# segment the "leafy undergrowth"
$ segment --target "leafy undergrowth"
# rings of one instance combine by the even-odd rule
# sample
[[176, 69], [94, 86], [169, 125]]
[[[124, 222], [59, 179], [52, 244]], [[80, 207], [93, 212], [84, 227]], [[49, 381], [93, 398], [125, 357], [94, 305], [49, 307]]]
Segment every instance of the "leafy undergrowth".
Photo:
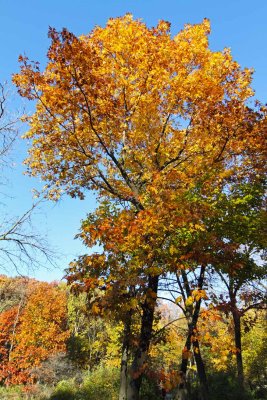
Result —
[[60, 381], [54, 388], [46, 385], [35, 385], [27, 387], [17, 386], [13, 386], [8, 388], [0, 387], [0, 396], [1, 400], [98, 400], [104, 398], [111, 400], [117, 400], [119, 385], [119, 370], [114, 368], [103, 368], [101, 367], [90, 373], [85, 374], [83, 378], [80, 381], [74, 378]]
[[[21, 386], [13, 386], [9, 388], [0, 388], [0, 396], [1, 400], [99, 400], [101, 399], [118, 400], [119, 385], [119, 368], [108, 368], [100, 367], [91, 373], [86, 373], [81, 381], [74, 378], [60, 381], [54, 388], [46, 385], [36, 385], [26, 388], [26, 392]], [[145, 378], [140, 398], [143, 400], [147, 400], [151, 399], [156, 400], [158, 399], [155, 389]]]
[[[119, 368], [104, 367], [100, 366], [98, 369], [79, 377], [62, 380], [55, 386], [43, 385], [39, 384], [27, 387], [23, 386], [0, 387], [0, 399], [3, 400], [98, 400], [103, 399], [114, 400], [118, 400], [119, 384]], [[252, 392], [248, 391], [245, 394], [240, 392], [233, 379], [229, 374], [219, 373], [210, 377], [210, 391], [212, 394], [212, 400], [266, 400], [266, 387], [256, 388]], [[140, 396], [140, 400], [158, 400], [163, 399], [155, 385], [148, 378], [144, 377]], [[199, 391], [199, 387], [193, 385], [188, 394], [188, 400], [195, 400], [200, 399]]]

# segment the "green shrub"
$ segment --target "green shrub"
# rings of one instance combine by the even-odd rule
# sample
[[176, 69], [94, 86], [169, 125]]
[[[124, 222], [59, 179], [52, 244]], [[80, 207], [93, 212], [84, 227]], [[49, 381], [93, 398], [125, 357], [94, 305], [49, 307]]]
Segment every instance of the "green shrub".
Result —
[[68, 380], [70, 381], [62, 381], [58, 383], [56, 387], [49, 400], [77, 400], [75, 384], [73, 380]]
[[73, 380], [62, 381], [58, 383], [54, 391], [49, 400], [99, 400], [103, 399], [116, 400], [118, 399], [119, 387], [119, 369], [99, 367], [99, 368], [85, 375], [83, 381], [81, 385], [75, 384], [75, 381]]
[[237, 382], [237, 378], [228, 373], [220, 372], [212, 374], [209, 380], [210, 382], [210, 393], [212, 393], [212, 400], [252, 400], [253, 398], [250, 392], [246, 390], [244, 391], [239, 387]]
[[117, 400], [119, 391], [119, 368], [114, 368], [100, 367], [86, 376], [82, 387], [79, 392], [85, 396], [80, 398], [82, 399], [98, 400], [102, 399]]

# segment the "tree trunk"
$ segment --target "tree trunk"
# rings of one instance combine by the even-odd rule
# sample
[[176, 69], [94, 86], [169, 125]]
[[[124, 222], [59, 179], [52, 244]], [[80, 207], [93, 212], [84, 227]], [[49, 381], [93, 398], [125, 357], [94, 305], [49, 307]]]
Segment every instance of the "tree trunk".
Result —
[[[180, 368], [180, 373], [181, 381], [177, 389], [175, 399], [186, 399], [187, 395], [186, 384], [186, 377], [188, 362], [188, 352], [190, 351], [192, 342], [192, 337], [196, 329], [200, 311], [201, 297], [196, 303], [193, 310], [192, 306], [187, 307], [185, 315], [187, 319], [188, 323], [188, 334], [185, 345], [182, 355], [182, 360]], [[196, 363], [197, 367], [198, 376], [200, 383], [202, 400], [208, 400], [208, 384], [205, 370], [205, 366], [202, 359], [200, 352], [198, 340], [193, 340], [193, 350]], [[204, 279], [205, 270], [206, 266], [202, 264], [201, 268], [200, 273], [198, 280], [198, 289], [202, 290]], [[187, 298], [191, 295], [191, 291], [189, 285], [186, 273], [183, 270], [182, 273], [183, 283], [187, 294]]]
[[183, 387], [179, 387], [176, 391], [174, 395], [174, 400], [187, 400], [188, 396], [188, 393], [186, 388], [185, 385]]
[[119, 396], [119, 400], [127, 400], [127, 383], [128, 363], [129, 341], [130, 340], [131, 326], [132, 310], [130, 310], [127, 314], [124, 325], [123, 341], [122, 350], [121, 366], [120, 375], [120, 385]]
[[241, 333], [241, 320], [240, 315], [236, 307], [234, 306], [233, 305], [232, 312], [234, 324], [235, 343], [236, 351], [236, 357], [237, 373], [239, 385], [242, 388], [244, 388], [244, 374], [243, 365], [242, 354]]
[[187, 396], [186, 377], [187, 368], [188, 364], [188, 352], [190, 351], [191, 345], [191, 339], [192, 333], [190, 333], [190, 328], [189, 331], [184, 348], [182, 354], [182, 360], [180, 368], [180, 381], [176, 389], [175, 388], [174, 400], [186, 400]]
[[119, 396], [119, 400], [127, 400], [127, 370], [128, 356], [128, 352], [127, 348], [123, 348], [122, 353], [121, 365], [120, 376], [120, 385]]
[[191, 347], [191, 341], [192, 333], [190, 328], [189, 331], [184, 348], [182, 354], [182, 360], [180, 368], [180, 370], [184, 376], [186, 375], [188, 363], [188, 352], [190, 351]]
[[193, 341], [193, 346], [194, 356], [197, 368], [198, 378], [199, 378], [201, 395], [201, 400], [208, 400], [209, 398], [209, 392], [207, 378], [206, 374], [205, 367], [201, 354], [198, 340]]
[[192, 333], [194, 328], [191, 327], [190, 331], [192, 332], [188, 334], [183, 353], [182, 360], [180, 368], [181, 374], [181, 381], [177, 389], [176, 395], [175, 399], [186, 399], [186, 392], [187, 394], [186, 385], [186, 376], [188, 364], [188, 358], [186, 353], [190, 351], [191, 347], [191, 344], [193, 344], [193, 351], [197, 369], [198, 376], [200, 384], [200, 390], [201, 400], [209, 400], [209, 392], [207, 378], [205, 369], [205, 365], [202, 358], [201, 354], [198, 340], [192, 341]]
[[143, 310], [141, 322], [141, 328], [139, 344], [138, 348], [135, 352], [130, 372], [128, 388], [127, 393], [127, 400], [139, 400], [139, 394], [142, 381], [143, 372], [144, 370], [152, 335], [153, 322], [154, 318], [154, 314], [156, 303], [156, 296], [153, 294], [157, 294], [159, 276], [151, 277], [150, 275], [148, 282], [147, 295], [144, 303], [142, 307]]
[[17, 313], [15, 319], [13, 326], [11, 338], [10, 348], [9, 349], [8, 356], [8, 360], [11, 361], [12, 357], [12, 353], [14, 345], [14, 341], [16, 332], [17, 324], [18, 324], [21, 312], [22, 305], [24, 300], [24, 294], [23, 294], [21, 299], [20, 300], [18, 307]]

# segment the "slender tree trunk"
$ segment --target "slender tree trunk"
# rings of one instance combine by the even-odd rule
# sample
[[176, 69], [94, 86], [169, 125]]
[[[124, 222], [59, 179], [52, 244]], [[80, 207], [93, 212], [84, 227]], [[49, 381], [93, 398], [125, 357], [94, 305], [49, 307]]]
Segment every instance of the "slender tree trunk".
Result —
[[186, 377], [188, 362], [187, 352], [189, 352], [191, 348], [191, 344], [193, 344], [193, 351], [197, 369], [198, 376], [200, 384], [201, 396], [201, 400], [209, 400], [209, 391], [207, 378], [205, 369], [205, 365], [202, 358], [201, 354], [198, 340], [194, 340], [192, 343], [192, 338], [193, 334], [192, 334], [194, 327], [191, 327], [191, 329], [189, 328], [190, 333], [188, 334], [183, 352], [182, 362], [180, 367], [181, 375], [180, 373], [181, 378], [181, 382], [178, 388], [175, 399], [186, 399], [186, 392], [187, 394], [186, 385]]
[[184, 348], [182, 354], [182, 360], [180, 368], [180, 381], [175, 391], [174, 400], [186, 400], [187, 396], [186, 378], [186, 374], [188, 365], [188, 352], [190, 351], [191, 347], [191, 338], [192, 334], [189, 328], [189, 331]]
[[[188, 352], [190, 351], [192, 343], [192, 339], [194, 332], [196, 329], [200, 311], [201, 298], [196, 302], [194, 310], [192, 306], [187, 307], [186, 312], [186, 316], [188, 323], [188, 334], [185, 345], [182, 355], [182, 360], [180, 368], [180, 372], [181, 382], [177, 388], [175, 400], [186, 399], [187, 395], [186, 384], [186, 376], [188, 364]], [[200, 353], [199, 344], [198, 340], [193, 340], [193, 350], [196, 363], [197, 367], [198, 376], [200, 383], [202, 400], [208, 400], [208, 384], [205, 370], [205, 366]], [[186, 273], [183, 270], [182, 274], [183, 282], [187, 295], [187, 299], [191, 295], [191, 291], [189, 285]], [[205, 270], [206, 266], [202, 264], [201, 268], [200, 273], [198, 280], [198, 289], [202, 290], [204, 279]]]
[[[139, 400], [139, 394], [142, 381], [142, 378], [145, 365], [151, 340], [155, 308], [156, 304], [156, 296], [158, 287], [158, 283], [159, 277], [157, 276], [154, 277], [150, 276], [149, 278], [147, 292], [148, 292], [144, 303], [142, 307], [143, 310], [141, 322], [141, 328], [139, 344], [138, 349], [135, 351], [133, 361], [131, 366], [128, 386], [127, 395], [127, 400]], [[154, 294], [151, 296], [152, 292]]]
[[188, 352], [190, 351], [191, 347], [191, 341], [192, 333], [190, 328], [189, 327], [189, 331], [184, 348], [182, 354], [182, 360], [180, 368], [180, 370], [184, 376], [186, 375], [188, 363]]
[[121, 366], [120, 375], [120, 385], [119, 396], [119, 400], [127, 400], [127, 379], [128, 369], [129, 343], [131, 330], [131, 326], [132, 310], [130, 310], [127, 314], [124, 325], [123, 341], [122, 350]]
[[237, 373], [239, 385], [242, 388], [244, 388], [244, 374], [243, 365], [242, 354], [241, 333], [241, 320], [240, 315], [236, 307], [234, 306], [233, 305], [232, 312], [234, 324], [235, 345], [236, 349], [236, 357]]
[[18, 324], [21, 312], [22, 305], [24, 300], [24, 294], [22, 298], [21, 298], [19, 303], [17, 312], [16, 317], [14, 322], [12, 331], [11, 340], [9, 351], [8, 360], [11, 361], [12, 357], [12, 352], [13, 350], [15, 337], [17, 325]]
[[209, 398], [209, 391], [205, 367], [201, 354], [198, 340], [193, 341], [193, 348], [194, 356], [197, 368], [198, 375], [200, 383], [201, 395], [201, 399], [204, 400], [208, 400]]

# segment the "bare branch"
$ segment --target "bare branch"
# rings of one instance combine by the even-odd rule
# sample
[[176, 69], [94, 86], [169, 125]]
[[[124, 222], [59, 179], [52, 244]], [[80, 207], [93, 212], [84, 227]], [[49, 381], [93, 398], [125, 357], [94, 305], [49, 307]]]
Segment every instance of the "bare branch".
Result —
[[[31, 218], [34, 212], [39, 206], [43, 199], [41, 199], [35, 203], [25, 212], [19, 217], [7, 215], [5, 210], [1, 210], [0, 235], [0, 268], [9, 274], [14, 269], [19, 276], [23, 271], [35, 268], [41, 265], [53, 265], [54, 252], [49, 247], [45, 238], [37, 233], [32, 225]], [[7, 110], [8, 105], [7, 101], [8, 99], [6, 86], [0, 83], [0, 167], [5, 168], [9, 167], [10, 161], [8, 155], [18, 134], [18, 122], [20, 118], [19, 114], [13, 117]], [[0, 206], [6, 206], [4, 200]], [[1, 185], [5, 184], [2, 180]]]

